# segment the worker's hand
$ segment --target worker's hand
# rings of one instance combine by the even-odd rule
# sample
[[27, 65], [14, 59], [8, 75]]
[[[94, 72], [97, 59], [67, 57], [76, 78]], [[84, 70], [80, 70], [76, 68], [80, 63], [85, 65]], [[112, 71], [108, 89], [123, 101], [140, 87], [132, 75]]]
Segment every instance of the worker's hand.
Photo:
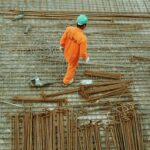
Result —
[[64, 52], [64, 49], [61, 45], [59, 49], [61, 51], [59, 52]]
[[88, 56], [87, 59], [85, 61], [86, 65], [87, 64], [90, 62], [90, 58]]
[[90, 58], [88, 56], [87, 59], [83, 60], [83, 59], [78, 61], [79, 64], [89, 64], [90, 62]]

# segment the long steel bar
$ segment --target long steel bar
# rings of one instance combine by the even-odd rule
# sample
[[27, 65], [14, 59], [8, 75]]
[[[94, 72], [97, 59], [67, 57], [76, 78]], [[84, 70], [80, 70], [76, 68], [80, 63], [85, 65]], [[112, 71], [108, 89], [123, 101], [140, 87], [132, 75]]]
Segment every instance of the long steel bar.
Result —
[[[58, 11], [57, 12], [55, 11], [24, 11], [25, 15], [36, 16], [41, 16], [39, 17], [45, 16], [43, 17], [47, 16], [46, 17], [50, 16], [61, 17], [66, 17], [68, 19], [70, 19], [71, 16], [71, 20], [72, 19], [78, 15], [76, 14], [80, 14], [82, 12], [78, 11], [75, 12], [71, 11], [63, 11], [63, 13]], [[127, 18], [150, 18], [150, 15], [147, 13], [131, 13], [133, 14], [129, 13], [108, 13], [94, 12], [84, 11], [84, 14], [85, 12], [88, 16], [103, 17], [110, 17]], [[16, 15], [20, 13], [20, 10], [11, 10], [9, 11], [1, 11], [0, 14], [9, 15]], [[67, 13], [67, 17], [66, 16]]]

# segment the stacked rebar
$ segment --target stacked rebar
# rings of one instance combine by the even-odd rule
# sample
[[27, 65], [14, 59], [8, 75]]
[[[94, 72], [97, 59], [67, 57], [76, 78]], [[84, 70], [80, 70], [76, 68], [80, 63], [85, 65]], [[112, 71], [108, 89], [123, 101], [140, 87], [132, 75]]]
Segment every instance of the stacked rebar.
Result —
[[98, 123], [92, 124], [94, 123], [88, 123], [90, 124], [80, 126], [78, 129], [78, 149], [81, 150], [102, 150], [101, 142], [100, 131], [99, 133], [100, 126], [98, 126]]
[[79, 94], [84, 98], [88, 100], [86, 101], [92, 102], [96, 102], [94, 101], [101, 100], [103, 98], [114, 96], [129, 96], [131, 95], [129, 91], [128, 87], [132, 81], [118, 80], [116, 81], [111, 81], [99, 83], [88, 85], [81, 85], [80, 87]]
[[13, 130], [12, 137], [12, 150], [21, 150], [19, 149], [26, 150], [55, 150], [53, 149], [62, 150], [74, 150], [77, 145], [75, 136], [76, 134], [76, 127], [75, 118], [73, 118], [73, 112], [69, 110], [60, 109], [56, 109], [58, 110], [40, 112], [34, 113], [30, 110], [31, 111], [26, 111], [22, 114], [13, 115], [12, 118], [12, 126]]
[[135, 105], [133, 104], [122, 104], [119, 106], [114, 110], [113, 111], [113, 120], [118, 123], [115, 123], [113, 126], [111, 130], [113, 132], [114, 138], [116, 142], [116, 146], [117, 150], [123, 149], [124, 150], [143, 150], [143, 138], [141, 128], [141, 119], [140, 114], [138, 114], [135, 108]]
[[143, 150], [143, 139], [141, 125], [141, 119], [140, 115], [136, 110], [135, 104], [131, 103], [121, 103], [116, 105], [114, 105], [111, 110], [110, 116], [107, 121], [101, 120], [95, 123], [91, 121], [89, 124], [77, 125], [76, 116], [71, 110], [63, 109], [58, 109], [51, 111], [46, 110], [42, 112], [38, 112], [34, 113], [30, 110], [31, 111], [26, 111], [22, 114], [14, 114], [11, 119], [13, 131], [12, 134], [12, 150], [20, 150], [18, 149], [27, 150], [51, 150], [55, 149], [60, 150], [102, 150], [104, 146], [107, 150], [111, 150], [111, 148], [115, 148], [117, 150]]
[[115, 149], [116, 150], [142, 150], [144, 149], [143, 144], [143, 138], [141, 128], [141, 121], [140, 114], [138, 114], [135, 108], [135, 104], [120, 104], [116, 107], [113, 107], [112, 110], [111, 119], [107, 120], [106, 122], [100, 121], [99, 121], [95, 123], [90, 122], [89, 124], [80, 125], [78, 128], [78, 149], [81, 150], [101, 150], [105, 148], [107, 150]]

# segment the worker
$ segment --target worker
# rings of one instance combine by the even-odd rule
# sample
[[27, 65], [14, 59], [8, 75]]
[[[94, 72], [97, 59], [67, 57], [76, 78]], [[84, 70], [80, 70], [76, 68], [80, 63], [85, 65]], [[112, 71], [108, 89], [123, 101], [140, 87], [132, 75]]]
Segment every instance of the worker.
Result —
[[89, 57], [87, 51], [87, 40], [86, 36], [83, 31], [85, 29], [88, 22], [88, 19], [86, 15], [85, 15], [82, 14], [77, 17], [77, 25], [75, 26], [71, 26], [67, 27], [60, 40], [60, 50], [63, 51], [65, 59], [68, 64], [67, 70], [63, 80], [63, 83], [66, 85], [71, 84], [74, 80], [73, 78], [77, 67], [78, 65], [79, 58], [82, 57], [83, 61], [86, 63], [90, 62], [89, 61]]

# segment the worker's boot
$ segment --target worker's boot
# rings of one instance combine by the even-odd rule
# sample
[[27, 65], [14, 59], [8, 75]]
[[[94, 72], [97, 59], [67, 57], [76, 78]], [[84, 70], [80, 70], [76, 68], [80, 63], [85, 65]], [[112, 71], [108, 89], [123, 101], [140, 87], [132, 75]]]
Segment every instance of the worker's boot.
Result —
[[74, 80], [73, 78], [68, 84], [70, 85], [71, 84], [75, 81]]
[[68, 86], [72, 84], [74, 81], [74, 79], [72, 79], [69, 83], [65, 84], [64, 82], [64, 86]]

